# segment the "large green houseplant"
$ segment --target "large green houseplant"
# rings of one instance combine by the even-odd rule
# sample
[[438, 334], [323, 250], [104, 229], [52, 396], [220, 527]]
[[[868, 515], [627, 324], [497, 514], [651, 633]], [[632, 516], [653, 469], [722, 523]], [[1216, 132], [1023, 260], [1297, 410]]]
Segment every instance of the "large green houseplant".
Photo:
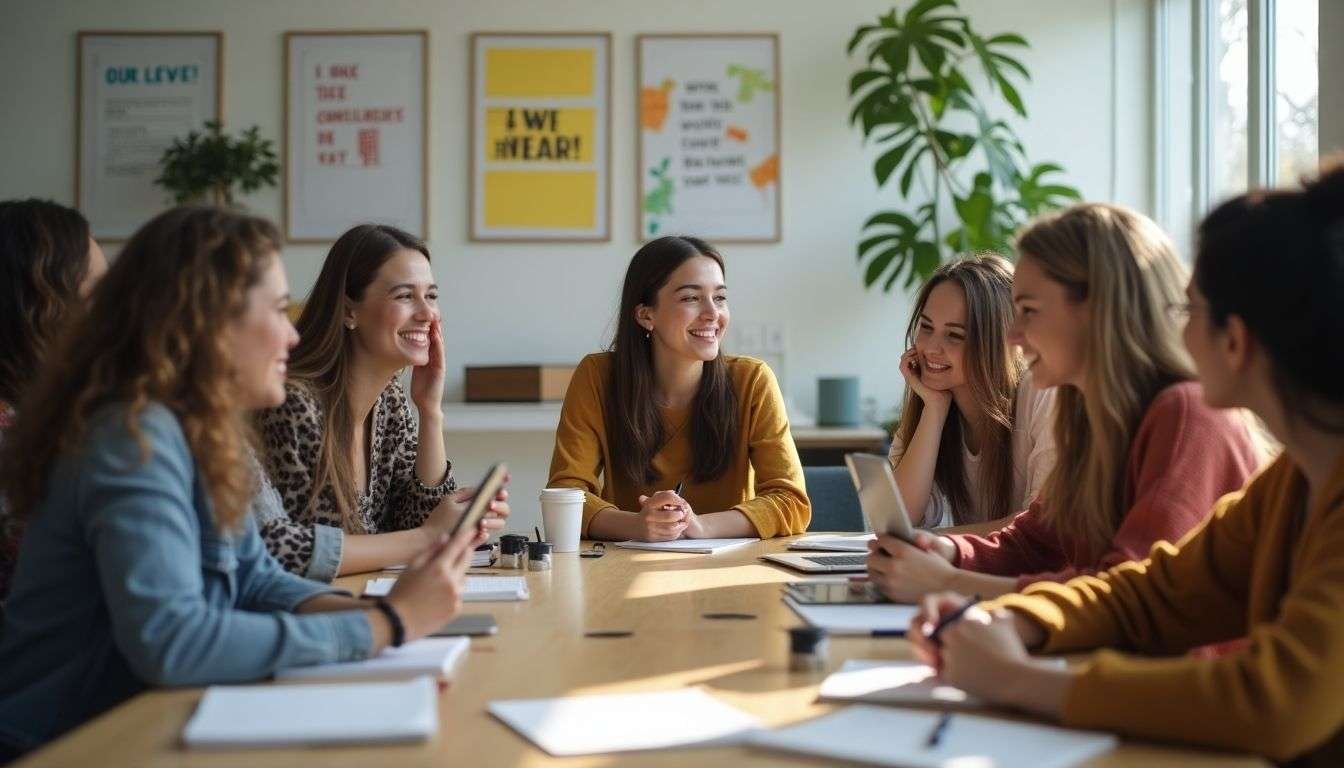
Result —
[[1023, 118], [1028, 114], [1018, 88], [1031, 74], [1011, 52], [1029, 45], [1021, 35], [1005, 33], [983, 38], [953, 0], [918, 0], [902, 15], [895, 9], [879, 17], [876, 24], [859, 26], [847, 45], [849, 55], [861, 52], [864, 68], [850, 77], [851, 123], [861, 126], [864, 141], [871, 139], [883, 150], [873, 168], [879, 188], [895, 178], [906, 208], [879, 212], [868, 219], [857, 251], [860, 262], [867, 258], [864, 285], [889, 291], [902, 275], [907, 289], [928, 276], [944, 259], [961, 252], [991, 250], [1011, 255], [1011, 233], [1030, 216], [1081, 198], [1076, 188], [1050, 180], [1064, 169], [1053, 163], [1032, 163], [1010, 124], [995, 116], [985, 100], [994, 95]]
[[257, 125], [247, 129], [237, 138], [223, 132], [219, 120], [206, 121], [204, 133], [193, 130], [184, 138], [175, 139], [159, 161], [163, 172], [154, 182], [171, 193], [177, 203], [201, 202], [230, 206], [235, 204], [235, 189], [245, 194], [276, 185], [279, 169], [273, 142], [260, 137]]

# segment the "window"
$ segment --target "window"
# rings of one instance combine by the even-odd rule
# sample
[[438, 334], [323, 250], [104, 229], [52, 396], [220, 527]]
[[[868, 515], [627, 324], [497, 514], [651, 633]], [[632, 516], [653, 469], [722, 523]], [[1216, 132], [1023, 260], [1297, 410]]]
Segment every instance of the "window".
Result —
[[1341, 0], [1154, 0], [1155, 59], [1153, 212], [1160, 223], [1174, 236], [1183, 254], [1189, 255], [1193, 225], [1219, 201], [1253, 187], [1291, 184], [1316, 170], [1319, 150], [1319, 11], [1321, 4]]
[[1274, 27], [1274, 143], [1276, 156], [1274, 184], [1289, 184], [1316, 171], [1319, 148], [1319, 76], [1318, 59], [1319, 37], [1319, 0], [1276, 0]]

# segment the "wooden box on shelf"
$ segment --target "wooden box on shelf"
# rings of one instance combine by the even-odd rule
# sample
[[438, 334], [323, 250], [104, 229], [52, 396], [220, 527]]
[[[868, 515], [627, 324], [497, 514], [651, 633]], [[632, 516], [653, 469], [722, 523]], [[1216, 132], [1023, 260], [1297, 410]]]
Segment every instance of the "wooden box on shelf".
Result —
[[563, 399], [576, 365], [531, 364], [527, 365], [493, 366], [466, 366], [465, 371], [465, 402], [537, 402]]

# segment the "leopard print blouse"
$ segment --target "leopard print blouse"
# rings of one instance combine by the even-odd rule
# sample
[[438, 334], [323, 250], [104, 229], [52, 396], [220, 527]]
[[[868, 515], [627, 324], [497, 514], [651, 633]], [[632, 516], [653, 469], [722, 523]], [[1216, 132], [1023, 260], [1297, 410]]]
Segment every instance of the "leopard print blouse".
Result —
[[426, 486], [417, 479], [415, 468], [418, 446], [418, 431], [404, 391], [394, 379], [382, 392], [373, 408], [367, 483], [348, 530], [344, 529], [331, 486], [321, 488], [315, 504], [310, 505], [322, 436], [323, 411], [319, 402], [303, 384], [287, 382], [285, 402], [281, 406], [263, 411], [258, 419], [266, 472], [283, 501], [283, 513], [258, 521], [262, 537], [273, 556], [288, 571], [327, 582], [336, 575], [344, 533], [371, 534], [411, 529], [420, 526], [442, 499], [456, 488], [449, 461], [437, 486]]

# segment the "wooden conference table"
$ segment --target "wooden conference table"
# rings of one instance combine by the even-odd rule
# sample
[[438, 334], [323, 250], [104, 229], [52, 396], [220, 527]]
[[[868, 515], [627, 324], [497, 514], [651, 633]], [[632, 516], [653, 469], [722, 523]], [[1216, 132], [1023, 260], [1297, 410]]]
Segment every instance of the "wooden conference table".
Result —
[[[821, 765], [819, 761], [741, 747], [647, 752], [558, 759], [549, 757], [485, 712], [490, 700], [697, 687], [776, 726], [828, 712], [834, 707], [814, 703], [824, 673], [790, 673], [786, 629], [800, 622], [779, 599], [779, 584], [800, 576], [758, 560], [760, 554], [784, 549], [785, 538], [706, 556], [630, 551], [609, 546], [602, 559], [581, 559], [572, 554], [557, 555], [552, 572], [527, 573], [532, 593], [531, 601], [510, 603], [467, 603], [466, 612], [492, 612], [501, 627], [497, 637], [477, 638], [440, 699], [440, 732], [436, 739], [421, 745], [233, 751], [186, 751], [178, 743], [179, 734], [202, 693], [201, 688], [149, 692], [136, 697], [19, 763], [23, 766], [284, 766], [318, 764], [325, 766], [640, 766], [738, 766]], [[1266, 763], [1254, 758], [1128, 741], [1090, 766], [1260, 766]], [[904, 639], [832, 638], [828, 672], [847, 658], [908, 658], [910, 649]], [[709, 620], [703, 613], [752, 612], [754, 620]], [[602, 639], [584, 637], [592, 630], [631, 630], [631, 637]], [[338, 584], [359, 594], [367, 576], [340, 578]]]

